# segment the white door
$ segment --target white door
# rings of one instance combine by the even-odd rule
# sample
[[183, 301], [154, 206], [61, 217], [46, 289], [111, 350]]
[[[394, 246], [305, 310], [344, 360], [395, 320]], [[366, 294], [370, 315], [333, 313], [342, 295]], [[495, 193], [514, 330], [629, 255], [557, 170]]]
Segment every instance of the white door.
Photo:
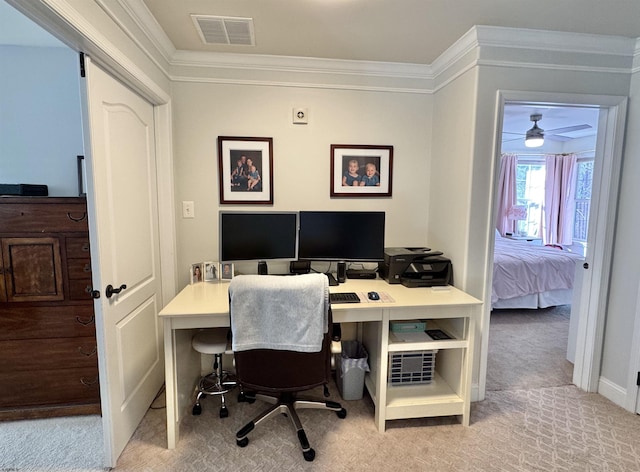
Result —
[[[89, 140], [86, 151], [88, 197], [94, 289], [100, 290], [101, 296], [95, 303], [106, 466], [113, 467], [162, 384], [164, 376], [161, 328], [157, 314], [161, 307], [160, 297], [161, 289], [153, 106], [86, 58], [86, 80], [83, 86], [85, 110], [85, 137]], [[121, 292], [109, 296], [108, 285]]]

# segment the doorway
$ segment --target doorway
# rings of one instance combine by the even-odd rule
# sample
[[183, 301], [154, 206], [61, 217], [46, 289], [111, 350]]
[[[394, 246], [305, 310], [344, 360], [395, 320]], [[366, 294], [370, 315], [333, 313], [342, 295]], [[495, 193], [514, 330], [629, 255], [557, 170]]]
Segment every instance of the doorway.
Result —
[[[590, 226], [587, 232], [587, 250], [581, 275], [582, 286], [574, 288], [574, 296], [571, 303], [575, 327], [576, 352], [573, 376], [573, 383], [585, 391], [597, 391], [607, 293], [606, 282], [610, 268], [606, 263], [612, 252], [613, 237], [602, 229], [611, 225], [614, 218], [622, 152], [623, 133], [627, 99], [623, 97], [525, 92], [500, 92], [498, 99], [498, 115], [496, 131], [496, 159], [499, 160], [502, 149], [502, 131], [508, 131], [504, 126], [506, 105], [527, 105], [533, 107], [591, 108], [598, 111], [597, 133], [595, 143], [593, 185], [591, 198], [592, 206], [589, 214]], [[480, 392], [482, 398], [486, 388], [487, 348], [480, 359]], [[488, 333], [491, 314], [487, 305], [484, 329]], [[487, 280], [492, 280], [492, 263], [487, 272]], [[494, 208], [497, 208], [497, 188], [494, 187]], [[490, 254], [493, 255], [495, 243], [490, 240]], [[527, 127], [522, 131], [526, 134]]]

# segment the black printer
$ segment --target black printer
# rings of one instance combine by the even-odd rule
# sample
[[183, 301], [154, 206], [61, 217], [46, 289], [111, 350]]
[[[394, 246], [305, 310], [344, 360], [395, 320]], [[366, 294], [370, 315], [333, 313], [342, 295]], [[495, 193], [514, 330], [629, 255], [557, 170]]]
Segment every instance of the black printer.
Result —
[[453, 283], [452, 262], [439, 251], [433, 251], [429, 248], [423, 247], [417, 248], [387, 247], [384, 251], [384, 262], [379, 263], [378, 271], [381, 277], [391, 284], [396, 284], [400, 283], [408, 287], [424, 287], [449, 285]]

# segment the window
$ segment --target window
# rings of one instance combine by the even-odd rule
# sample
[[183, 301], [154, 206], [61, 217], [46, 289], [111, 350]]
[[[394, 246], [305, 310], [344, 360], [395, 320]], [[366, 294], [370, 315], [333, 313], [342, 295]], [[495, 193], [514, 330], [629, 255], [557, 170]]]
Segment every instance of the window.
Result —
[[594, 162], [593, 158], [580, 159], [578, 162], [575, 202], [574, 227], [574, 240], [586, 243], [588, 232], [588, 226], [593, 175]]
[[[542, 237], [541, 230], [542, 212], [545, 190], [545, 162], [541, 159], [521, 159], [516, 166], [516, 204], [527, 206], [527, 220], [518, 221], [516, 230], [523, 235], [534, 237]], [[588, 232], [588, 225], [592, 187], [594, 158], [579, 158], [577, 166], [574, 223], [574, 241], [586, 244]]]
[[517, 164], [516, 171], [516, 205], [523, 205], [527, 207], [527, 220], [518, 221], [516, 230], [520, 234], [533, 237], [541, 237], [542, 205], [544, 200], [545, 170], [545, 166], [544, 162], [534, 162], [522, 161]]

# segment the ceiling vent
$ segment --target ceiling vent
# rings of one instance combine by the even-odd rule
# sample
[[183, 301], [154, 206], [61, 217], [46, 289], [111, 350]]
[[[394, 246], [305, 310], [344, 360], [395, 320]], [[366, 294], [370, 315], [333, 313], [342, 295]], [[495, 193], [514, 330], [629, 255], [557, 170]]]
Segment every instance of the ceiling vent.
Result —
[[240, 45], [255, 46], [255, 40], [253, 26], [253, 21], [251, 18], [229, 17], [202, 15], [191, 15], [201, 39], [205, 44], [226, 45]]

